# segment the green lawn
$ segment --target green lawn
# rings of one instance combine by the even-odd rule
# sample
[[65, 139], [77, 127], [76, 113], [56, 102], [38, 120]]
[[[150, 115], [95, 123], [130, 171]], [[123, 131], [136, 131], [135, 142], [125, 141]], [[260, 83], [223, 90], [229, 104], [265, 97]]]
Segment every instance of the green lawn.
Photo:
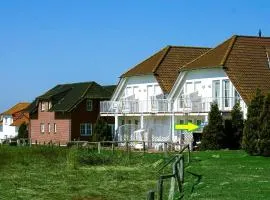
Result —
[[[95, 200], [130, 199], [146, 199], [146, 194], [148, 190], [155, 188], [156, 185], [158, 164], [162, 163], [170, 157], [163, 154], [151, 154], [133, 153], [129, 155], [123, 152], [116, 152], [113, 156], [111, 152], [103, 152], [99, 155], [91, 151], [62, 148], [36, 147], [16, 147], [2, 146], [0, 149], [0, 199], [41, 199], [86, 200], [91, 199]], [[192, 153], [191, 164], [186, 168], [184, 190], [184, 199], [243, 199], [247, 200], [260, 199], [268, 199], [270, 196], [270, 159], [262, 157], [250, 157], [242, 151], [211, 151], [207, 152], [196, 152]]]
[[270, 158], [251, 156], [248, 155], [242, 151], [211, 151], [207, 152], [194, 152], [192, 155], [192, 162], [190, 166], [186, 168], [185, 199], [204, 199], [235, 200], [243, 199], [247, 200], [270, 199]]

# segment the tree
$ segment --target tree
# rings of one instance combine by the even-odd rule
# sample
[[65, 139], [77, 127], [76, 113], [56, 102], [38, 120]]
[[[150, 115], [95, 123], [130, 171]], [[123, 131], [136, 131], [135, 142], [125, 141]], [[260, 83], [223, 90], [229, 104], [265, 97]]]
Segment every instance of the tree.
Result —
[[260, 130], [260, 117], [263, 107], [263, 105], [264, 97], [259, 89], [257, 89], [255, 96], [251, 101], [248, 107], [247, 119], [244, 126], [243, 137], [242, 142], [242, 146], [245, 151], [252, 155], [255, 155], [259, 153], [257, 144], [259, 136]]
[[238, 149], [241, 147], [241, 143], [243, 132], [244, 125], [243, 116], [243, 112], [242, 114], [241, 107], [239, 101], [234, 105], [232, 112], [231, 111], [232, 123], [232, 129], [231, 138], [229, 139], [230, 143], [229, 142], [229, 147], [233, 149]]
[[223, 147], [224, 143], [224, 139], [225, 139], [223, 122], [221, 114], [220, 110], [219, 112], [218, 104], [215, 102], [211, 104], [211, 109], [208, 116], [208, 125], [204, 127], [202, 135], [201, 146], [199, 147], [203, 150], [210, 150], [219, 149]]
[[112, 139], [111, 129], [109, 125], [106, 122], [106, 121], [101, 118], [99, 118], [94, 126], [93, 133], [93, 141], [111, 141]]
[[259, 121], [260, 121], [260, 131], [258, 135], [257, 149], [259, 154], [265, 156], [270, 156], [270, 94], [268, 94], [264, 99], [264, 103], [262, 113], [261, 113]]
[[18, 132], [18, 136], [19, 140], [21, 138], [28, 138], [28, 134], [27, 125], [24, 123], [20, 125]]

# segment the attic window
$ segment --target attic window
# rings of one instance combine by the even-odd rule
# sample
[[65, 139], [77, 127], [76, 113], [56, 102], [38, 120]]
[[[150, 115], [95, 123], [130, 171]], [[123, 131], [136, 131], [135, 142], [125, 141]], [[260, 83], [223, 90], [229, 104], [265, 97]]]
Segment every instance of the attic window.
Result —
[[268, 64], [268, 68], [270, 68], [270, 56], [269, 58], [270, 54], [270, 49], [268, 48], [266, 48], [266, 53]]

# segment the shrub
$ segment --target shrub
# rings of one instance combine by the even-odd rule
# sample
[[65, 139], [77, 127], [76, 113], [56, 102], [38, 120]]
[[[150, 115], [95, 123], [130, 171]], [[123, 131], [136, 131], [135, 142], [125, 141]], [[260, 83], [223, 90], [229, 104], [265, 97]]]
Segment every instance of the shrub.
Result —
[[248, 107], [247, 119], [244, 126], [243, 137], [242, 142], [242, 146], [245, 151], [250, 154], [253, 155], [259, 154], [257, 142], [258, 142], [259, 135], [261, 127], [260, 124], [260, 117], [263, 107], [264, 96], [262, 95], [260, 90], [257, 90], [255, 96], [251, 101]]
[[243, 114], [241, 110], [240, 104], [238, 101], [234, 106], [232, 111], [231, 114], [231, 133], [228, 135], [229, 137], [227, 141], [228, 141], [228, 147], [231, 149], [239, 149], [241, 146], [241, 142], [243, 133], [244, 123], [243, 118]]
[[18, 136], [19, 140], [21, 138], [28, 138], [28, 134], [27, 125], [24, 123], [20, 125], [18, 132]]
[[264, 99], [264, 103], [262, 112], [259, 120], [260, 122], [260, 131], [258, 135], [257, 149], [259, 154], [265, 156], [270, 156], [270, 94], [268, 94]]
[[211, 104], [211, 109], [208, 115], [208, 125], [204, 127], [202, 135], [202, 137], [200, 149], [205, 150], [210, 150], [219, 149], [223, 147], [225, 138], [224, 131], [223, 123], [221, 113], [216, 102], [215, 102]]
[[93, 141], [111, 141], [112, 139], [111, 130], [108, 124], [101, 118], [99, 119], [98, 119], [94, 127], [93, 132]]

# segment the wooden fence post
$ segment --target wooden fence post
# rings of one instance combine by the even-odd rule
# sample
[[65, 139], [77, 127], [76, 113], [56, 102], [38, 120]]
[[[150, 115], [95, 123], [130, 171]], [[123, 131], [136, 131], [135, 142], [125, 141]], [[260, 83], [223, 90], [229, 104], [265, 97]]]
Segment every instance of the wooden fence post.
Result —
[[98, 154], [102, 153], [101, 152], [101, 144], [102, 143], [98, 142]]
[[143, 143], [143, 149], [144, 155], [146, 150], [145, 142], [144, 140]]
[[114, 148], [114, 142], [112, 142], [112, 154], [114, 154], [114, 150], [115, 146]]
[[128, 153], [129, 148], [128, 150], [128, 142], [126, 140], [126, 150]]
[[155, 198], [155, 192], [152, 190], [148, 192], [148, 195], [147, 200], [154, 200]]

